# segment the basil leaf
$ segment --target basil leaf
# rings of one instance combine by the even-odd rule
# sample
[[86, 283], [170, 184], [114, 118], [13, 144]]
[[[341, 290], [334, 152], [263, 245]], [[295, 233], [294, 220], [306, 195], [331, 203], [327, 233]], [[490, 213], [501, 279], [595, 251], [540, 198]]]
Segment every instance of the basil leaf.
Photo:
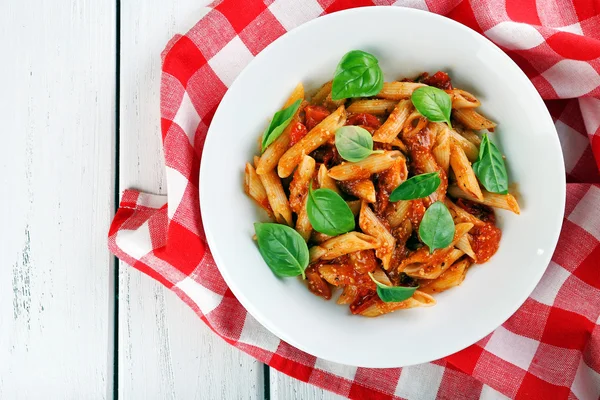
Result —
[[419, 287], [389, 286], [381, 283], [376, 280], [370, 271], [368, 274], [372, 280], [377, 286], [377, 293], [380, 299], [384, 302], [400, 302], [409, 299]]
[[342, 58], [336, 69], [332, 84], [332, 90], [331, 95], [333, 100], [338, 100], [348, 98], [373, 96], [380, 92], [383, 86], [383, 74], [381, 68], [379, 67], [377, 58], [370, 54], [359, 50], [354, 50], [345, 54]]
[[417, 89], [412, 93], [411, 100], [417, 111], [429, 120], [433, 122], [446, 122], [451, 128], [450, 114], [451, 116], [452, 101], [449, 95], [444, 90], [429, 86], [425, 86]]
[[451, 244], [455, 233], [455, 226], [451, 215], [445, 204], [437, 200], [427, 209], [421, 221], [419, 229], [419, 235], [422, 241], [429, 246], [430, 253], [439, 248], [445, 248]]
[[336, 131], [335, 138], [335, 145], [341, 157], [346, 160], [352, 162], [357, 162], [364, 159], [373, 153], [373, 142], [371, 134], [364, 128], [357, 126], [343, 126]]
[[426, 197], [433, 193], [439, 187], [441, 180], [437, 171], [432, 173], [427, 173], [414, 176], [404, 182], [399, 186], [390, 194], [389, 199], [390, 201], [395, 202], [401, 200], [412, 200]]
[[256, 223], [254, 224], [259, 250], [263, 258], [271, 270], [279, 277], [291, 277], [301, 275], [305, 277], [305, 270], [309, 262], [309, 251], [306, 243], [300, 234], [293, 229], [285, 225], [272, 223]]
[[310, 184], [306, 205], [307, 214], [312, 227], [317, 231], [332, 236], [336, 236], [345, 233], [354, 229], [355, 225], [354, 215], [346, 202], [338, 194], [331, 190], [323, 188], [312, 191], [312, 183]]
[[301, 103], [301, 98], [288, 107], [275, 113], [267, 130], [263, 133], [262, 142], [262, 151], [264, 152], [267, 147], [281, 135], [284, 130], [289, 124], [294, 115], [298, 109]]
[[475, 173], [479, 180], [488, 192], [503, 194], [508, 194], [508, 177], [503, 157], [498, 149], [489, 139], [487, 134], [483, 134], [478, 158], [472, 166]]

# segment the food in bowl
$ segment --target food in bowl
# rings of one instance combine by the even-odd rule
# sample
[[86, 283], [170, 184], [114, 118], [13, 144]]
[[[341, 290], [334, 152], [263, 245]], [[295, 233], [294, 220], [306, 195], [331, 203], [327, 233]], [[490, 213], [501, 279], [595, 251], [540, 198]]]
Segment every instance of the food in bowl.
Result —
[[342, 58], [331, 81], [326, 83], [307, 101], [302, 83], [297, 86], [280, 111], [276, 112], [260, 140], [260, 153], [245, 167], [245, 191], [269, 216], [273, 222], [254, 224], [259, 252], [273, 272], [280, 277], [303, 276], [311, 292], [327, 300], [331, 299], [333, 288], [341, 288], [338, 304], [349, 304], [351, 313], [372, 317], [403, 309], [435, 305], [432, 295], [460, 285], [472, 264], [486, 263], [500, 246], [501, 232], [497, 226], [493, 208], [504, 208], [519, 214], [519, 206], [514, 196], [508, 192], [508, 177], [502, 154], [487, 136], [497, 125], [476, 111], [481, 102], [471, 93], [453, 87], [450, 77], [443, 71], [385, 83], [376, 56], [356, 49]]

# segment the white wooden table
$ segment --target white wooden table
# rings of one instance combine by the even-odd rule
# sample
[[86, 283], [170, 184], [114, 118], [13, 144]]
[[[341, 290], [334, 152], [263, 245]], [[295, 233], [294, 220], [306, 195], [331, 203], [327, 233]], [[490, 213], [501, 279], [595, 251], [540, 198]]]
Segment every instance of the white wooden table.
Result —
[[122, 189], [132, 187], [155, 193], [167, 192], [159, 130], [160, 53], [172, 34], [188, 30], [202, 15], [207, 0], [88, 0], [34, 1], [3, 0], [0, 15], [0, 115], [2, 120], [0, 227], [0, 399], [197, 399], [325, 399], [340, 398], [317, 388], [294, 380], [264, 366], [214, 335], [172, 292], [111, 256], [107, 249], [107, 231]]

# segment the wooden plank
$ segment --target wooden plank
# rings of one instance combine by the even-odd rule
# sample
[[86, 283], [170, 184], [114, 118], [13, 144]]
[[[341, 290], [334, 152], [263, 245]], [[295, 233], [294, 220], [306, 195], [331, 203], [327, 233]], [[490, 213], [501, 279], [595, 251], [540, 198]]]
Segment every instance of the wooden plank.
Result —
[[270, 394], [272, 400], [337, 400], [346, 399], [343, 397], [310, 384], [292, 378], [272, 368], [270, 370]]
[[0, 15], [0, 46], [3, 56], [0, 66], [2, 125], [2, 145], [0, 149], [0, 173], [3, 188], [0, 203], [0, 358], [0, 399], [92, 398], [97, 399], [112, 398], [114, 283], [112, 259], [107, 249], [106, 238], [114, 204], [115, 21], [115, 2], [80, 0], [53, 2], [37, 0], [30, 2], [4, 2]]
[[[227, 344], [208, 329], [200, 319], [172, 292], [121, 262], [120, 269], [119, 308], [119, 396], [123, 398], [190, 398], [257, 399], [263, 397], [262, 364]], [[122, 2], [121, 21], [121, 69], [120, 189], [132, 187], [154, 193], [167, 193], [160, 137], [159, 91], [160, 79], [160, 54], [169, 39], [176, 33], [184, 33], [203, 15], [203, 7], [208, 1], [187, 0], [176, 2], [138, 0]]]

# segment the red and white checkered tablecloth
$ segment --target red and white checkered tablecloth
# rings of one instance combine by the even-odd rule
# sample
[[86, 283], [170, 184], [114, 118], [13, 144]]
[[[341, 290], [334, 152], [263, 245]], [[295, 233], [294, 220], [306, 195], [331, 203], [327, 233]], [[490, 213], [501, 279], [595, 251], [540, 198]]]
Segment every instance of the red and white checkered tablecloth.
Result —
[[[361, 399], [458, 399], [497, 398], [538, 399], [598, 399], [600, 395], [600, 94], [600, 3], [596, 0], [440, 0], [301, 0], [224, 0], [213, 3], [210, 10], [186, 35], [173, 37], [162, 54], [161, 119], [169, 198], [126, 190], [109, 232], [109, 249], [121, 259], [175, 291], [217, 335], [261, 361], [289, 375], [347, 397]], [[358, 368], [331, 363], [302, 352], [275, 337], [248, 314], [225, 284], [205, 243], [198, 199], [198, 177], [204, 140], [213, 115], [228, 86], [253, 57], [283, 33], [315, 17], [347, 8], [368, 5], [389, 5], [419, 8], [446, 16], [468, 26], [494, 41], [522, 68], [545, 100], [554, 120], [562, 147], [567, 171], [567, 197], [565, 217], [559, 243], [546, 272], [533, 294], [507, 322], [477, 343], [460, 352], [431, 363], [402, 368], [386, 369]]]

